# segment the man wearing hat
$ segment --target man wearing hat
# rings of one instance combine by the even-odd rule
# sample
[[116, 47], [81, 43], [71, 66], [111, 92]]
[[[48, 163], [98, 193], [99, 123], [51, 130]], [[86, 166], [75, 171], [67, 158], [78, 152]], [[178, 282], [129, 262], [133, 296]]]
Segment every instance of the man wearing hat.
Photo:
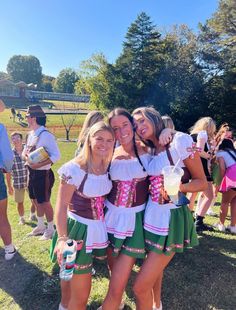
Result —
[[[7, 203], [8, 205], [7, 196], [7, 192], [3, 173], [11, 171], [13, 163], [13, 155], [5, 126], [0, 123], [0, 235], [2, 239], [4, 244], [5, 254], [5, 259], [8, 260], [12, 259], [16, 253], [16, 249], [12, 243], [12, 239], [11, 228], [7, 215]], [[5, 107], [4, 103], [0, 98], [0, 112], [3, 112]]]
[[[29, 173], [28, 187], [30, 199], [32, 199], [37, 207], [37, 215], [38, 221], [37, 225], [29, 235], [33, 236], [42, 235], [41, 240], [47, 240], [51, 238], [54, 232], [53, 219], [53, 209], [50, 202], [51, 191], [54, 183], [54, 175], [51, 169], [51, 165], [60, 159], [60, 153], [55, 138], [45, 127], [46, 121], [46, 116], [40, 105], [33, 105], [28, 107], [26, 117], [28, 125], [31, 130], [28, 136], [26, 144], [22, 154], [26, 161], [28, 167]], [[30, 154], [39, 148], [43, 148], [49, 156], [42, 161], [34, 163], [30, 160]], [[44, 214], [46, 215], [47, 223], [47, 228], [44, 223]]]

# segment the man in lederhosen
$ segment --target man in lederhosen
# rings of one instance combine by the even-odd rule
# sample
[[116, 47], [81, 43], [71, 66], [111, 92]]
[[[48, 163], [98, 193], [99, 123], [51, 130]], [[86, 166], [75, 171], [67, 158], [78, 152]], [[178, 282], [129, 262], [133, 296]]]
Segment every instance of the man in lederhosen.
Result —
[[[37, 207], [37, 215], [38, 221], [37, 225], [29, 235], [34, 236], [43, 235], [39, 240], [46, 240], [51, 238], [54, 232], [53, 219], [53, 209], [50, 202], [51, 191], [54, 183], [54, 175], [51, 169], [51, 165], [60, 159], [60, 153], [54, 136], [45, 128], [46, 120], [46, 116], [40, 105], [33, 105], [28, 107], [26, 117], [28, 125], [31, 130], [28, 136], [26, 144], [22, 154], [26, 161], [28, 167], [29, 173], [28, 187], [30, 200], [31, 198]], [[48, 155], [48, 158], [42, 161], [33, 164], [28, 158], [29, 154], [42, 146]], [[47, 220], [47, 228], [44, 223], [44, 213]]]

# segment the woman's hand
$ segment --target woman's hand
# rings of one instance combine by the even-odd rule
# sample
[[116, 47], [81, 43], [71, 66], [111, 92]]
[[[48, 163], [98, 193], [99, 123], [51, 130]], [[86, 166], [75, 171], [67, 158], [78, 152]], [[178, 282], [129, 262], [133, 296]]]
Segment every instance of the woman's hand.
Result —
[[63, 261], [63, 251], [65, 247], [65, 245], [67, 238], [58, 238], [57, 244], [55, 248], [54, 252], [57, 256], [57, 260], [60, 267]]
[[169, 128], [164, 128], [166, 129], [163, 129], [159, 137], [159, 141], [160, 145], [164, 146], [171, 142], [173, 137], [173, 135], [175, 132], [174, 130]]

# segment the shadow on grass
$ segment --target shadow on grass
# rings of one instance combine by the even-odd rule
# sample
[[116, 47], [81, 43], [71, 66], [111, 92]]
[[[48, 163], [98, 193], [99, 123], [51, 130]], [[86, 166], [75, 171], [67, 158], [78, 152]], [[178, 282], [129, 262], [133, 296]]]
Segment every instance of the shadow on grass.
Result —
[[230, 310], [235, 309], [236, 292], [235, 289], [235, 269], [236, 259], [232, 257], [236, 250], [236, 243], [235, 239], [223, 239], [220, 235], [215, 233], [214, 235], [210, 234], [201, 236], [199, 246], [182, 254], [175, 255], [172, 261], [164, 273], [164, 278], [162, 298], [163, 304], [165, 309], [187, 309], [219, 309]]
[[[0, 284], [0, 289], [6, 292], [22, 310], [33, 310], [58, 309], [58, 305], [60, 296], [59, 284], [58, 277], [50, 276], [28, 261], [18, 253], [15, 256], [11, 261], [4, 261], [4, 250], [0, 248], [0, 273], [1, 277]], [[9, 302], [9, 306], [4, 304], [5, 307], [0, 309], [12, 309], [13, 302]]]

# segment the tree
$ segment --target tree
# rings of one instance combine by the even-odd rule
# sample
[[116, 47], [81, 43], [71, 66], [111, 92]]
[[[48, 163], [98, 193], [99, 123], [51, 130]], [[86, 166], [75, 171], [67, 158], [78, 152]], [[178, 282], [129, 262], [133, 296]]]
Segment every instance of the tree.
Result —
[[205, 86], [207, 97], [207, 101], [214, 118], [220, 123], [225, 122], [229, 122], [232, 126], [236, 127], [236, 114], [235, 110], [236, 90], [236, 10], [236, 3], [232, 0], [220, 0], [218, 8], [214, 15], [203, 25], [200, 24], [199, 47], [199, 62], [206, 74], [205, 79], [206, 81]]
[[15, 82], [23, 81], [26, 83], [32, 83], [36, 84], [40, 86], [42, 79], [42, 68], [38, 59], [34, 56], [29, 56], [15, 55], [9, 59], [7, 66], [7, 72], [14, 83]]
[[63, 126], [64, 126], [66, 134], [66, 140], [69, 141], [70, 139], [69, 137], [70, 131], [74, 124], [76, 120], [78, 113], [78, 109], [74, 102], [74, 106], [72, 110], [73, 110], [73, 113], [71, 114], [67, 112], [69, 112], [65, 105], [61, 105], [61, 112], [60, 114]]
[[54, 86], [53, 84], [53, 89], [55, 92], [66, 93], [74, 93], [74, 90], [75, 84], [78, 80], [79, 78], [77, 74], [74, 70], [70, 68], [66, 68], [66, 69], [61, 70], [58, 76], [55, 81]]
[[159, 72], [162, 65], [162, 44], [160, 39], [160, 35], [150, 18], [146, 13], [142, 12], [130, 26], [126, 35], [123, 45], [123, 50], [120, 56], [117, 60], [114, 68], [110, 67], [109, 75], [111, 78], [110, 82], [111, 86], [109, 96], [111, 100], [119, 100], [114, 102], [115, 105], [125, 106], [131, 109], [140, 105], [149, 105], [154, 102], [156, 93], [153, 92], [153, 84]]
[[76, 94], [90, 94], [90, 104], [94, 105], [97, 109], [99, 108], [103, 109], [103, 108], [108, 106], [108, 100], [109, 84], [107, 78], [108, 67], [109, 65], [105, 57], [102, 53], [98, 53], [91, 56], [91, 58], [81, 63], [80, 68], [79, 74], [80, 78], [76, 83], [75, 90]]
[[204, 74], [197, 64], [196, 61], [198, 49], [196, 35], [185, 25], [178, 26], [174, 26], [172, 30], [167, 33], [163, 40], [163, 54], [164, 64], [156, 81], [157, 85], [155, 89], [159, 89], [159, 94], [155, 106], [162, 114], [169, 114], [173, 119], [177, 129], [185, 131], [199, 118], [202, 112], [205, 101], [204, 86]]
[[1, 71], [0, 72], [0, 80], [3, 79], [10, 79], [9, 75], [5, 72]]
[[42, 82], [41, 85], [40, 90], [48, 92], [52, 92], [53, 90], [54, 81], [57, 80], [54, 77], [45, 75], [43, 74]]

